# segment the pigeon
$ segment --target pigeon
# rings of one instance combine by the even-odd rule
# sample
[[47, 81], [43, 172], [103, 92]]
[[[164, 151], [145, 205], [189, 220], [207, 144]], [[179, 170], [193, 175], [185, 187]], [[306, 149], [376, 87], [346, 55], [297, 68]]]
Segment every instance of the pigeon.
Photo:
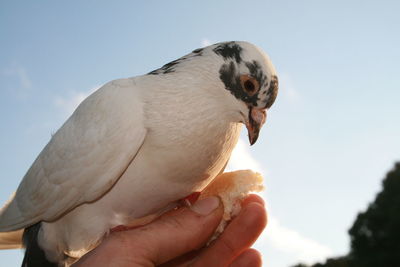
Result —
[[[240, 41], [229, 41], [197, 49], [186, 55], [144, 75], [114, 80], [107, 83], [85, 99], [54, 135], [35, 160], [23, 178], [16, 192], [0, 211], [0, 232], [8, 232], [14, 236], [23, 232], [25, 254], [22, 266], [69, 266], [100, 243], [103, 238], [115, 227], [129, 225], [136, 220], [160, 213], [176, 205], [177, 201], [206, 187], [217, 175], [223, 171], [238, 140], [242, 124], [247, 127], [250, 145], [254, 144], [266, 119], [266, 113], [277, 97], [278, 81], [276, 71], [269, 58], [261, 49], [251, 43]], [[8, 244], [12, 247], [20, 244]]]

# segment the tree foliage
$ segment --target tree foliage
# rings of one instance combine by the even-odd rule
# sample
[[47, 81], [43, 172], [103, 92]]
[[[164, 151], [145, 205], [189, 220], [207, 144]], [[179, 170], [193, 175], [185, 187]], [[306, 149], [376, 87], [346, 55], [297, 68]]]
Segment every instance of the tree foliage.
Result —
[[325, 263], [318, 263], [311, 266], [303, 264], [299, 264], [291, 267], [349, 267], [349, 261], [347, 257], [339, 257], [337, 258], [333, 258], [327, 259]]
[[371, 203], [366, 211], [358, 215], [355, 222], [349, 231], [351, 239], [351, 250], [349, 256], [353, 266], [400, 266], [400, 163], [397, 163], [394, 169], [389, 172], [383, 182], [383, 189], [377, 196], [373, 203]]

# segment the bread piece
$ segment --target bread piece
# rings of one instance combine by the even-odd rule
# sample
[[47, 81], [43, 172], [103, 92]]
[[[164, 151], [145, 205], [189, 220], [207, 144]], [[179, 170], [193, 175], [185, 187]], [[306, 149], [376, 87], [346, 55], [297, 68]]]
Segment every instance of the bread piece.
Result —
[[199, 199], [203, 199], [210, 196], [219, 196], [224, 206], [224, 214], [221, 222], [213, 236], [209, 242], [217, 238], [222, 233], [228, 222], [240, 212], [242, 200], [251, 192], [259, 192], [264, 189], [263, 182], [263, 178], [260, 173], [257, 173], [250, 170], [238, 170], [240, 171], [228, 172], [218, 175], [201, 193]]

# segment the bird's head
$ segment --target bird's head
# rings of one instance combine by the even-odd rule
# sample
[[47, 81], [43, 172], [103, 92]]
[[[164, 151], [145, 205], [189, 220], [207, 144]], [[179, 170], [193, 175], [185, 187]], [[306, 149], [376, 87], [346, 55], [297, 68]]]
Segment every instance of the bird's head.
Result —
[[237, 41], [219, 43], [195, 50], [191, 53], [177, 60], [171, 62], [165, 65], [161, 68], [149, 73], [150, 75], [167, 74], [177, 72], [191, 72], [192, 76], [206, 73], [219, 84], [223, 92], [228, 92], [228, 97], [236, 103], [237, 111], [241, 115], [241, 120], [247, 127], [250, 144], [253, 145], [257, 140], [261, 127], [265, 123], [267, 111], [272, 105], [277, 97], [278, 87], [278, 78], [274, 67], [268, 56], [259, 48], [252, 44], [247, 42]]
[[225, 42], [214, 45], [212, 49], [215, 53], [221, 57], [224, 61], [219, 70], [219, 77], [224, 86], [236, 99], [245, 104], [246, 108], [246, 114], [242, 110], [243, 121], [247, 128], [250, 144], [254, 144], [257, 140], [261, 126], [265, 123], [267, 111], [272, 105], [277, 97], [278, 87], [278, 80], [275, 69], [267, 55], [260, 49], [252, 44], [245, 42]]

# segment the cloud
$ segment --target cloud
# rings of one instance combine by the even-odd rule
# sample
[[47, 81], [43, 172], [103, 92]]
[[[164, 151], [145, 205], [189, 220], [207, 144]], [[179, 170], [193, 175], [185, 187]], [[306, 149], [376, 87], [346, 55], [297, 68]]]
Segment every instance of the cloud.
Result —
[[18, 68], [17, 71], [17, 75], [19, 78], [21, 86], [26, 89], [30, 89], [32, 87], [32, 83], [30, 79], [27, 74], [26, 70], [23, 68]]
[[[269, 247], [276, 249], [288, 255], [286, 259], [289, 263], [295, 263], [302, 262], [310, 264], [317, 261], [321, 261], [332, 255], [333, 251], [328, 247], [316, 241], [304, 236], [293, 229], [288, 228], [281, 224], [279, 220], [271, 214], [271, 208], [269, 208], [269, 213], [268, 226], [261, 236], [253, 246], [261, 251], [265, 251]], [[252, 157], [245, 141], [240, 139], [232, 154], [231, 158], [227, 166], [227, 170], [250, 169], [260, 172], [265, 176], [266, 172], [262, 168], [260, 163]]]
[[281, 94], [283, 98], [291, 102], [297, 102], [301, 100], [301, 97], [298, 91], [293, 84], [293, 82], [290, 76], [286, 73], [282, 73], [280, 74], [279, 75], [279, 85], [280, 89], [279, 90], [279, 94]]
[[204, 37], [201, 41], [201, 47], [205, 47], [211, 45], [212, 43], [209, 39], [205, 38]]
[[15, 64], [3, 70], [2, 69], [1, 74], [4, 76], [8, 77], [9, 82], [10, 82], [8, 86], [7, 87], [14, 91], [17, 95], [19, 97], [23, 99], [28, 97], [30, 89], [32, 88], [32, 82], [25, 68]]
[[262, 250], [268, 247], [272, 247], [289, 255], [287, 258], [288, 262], [293, 264], [303, 262], [301, 263], [311, 264], [317, 262], [322, 262], [333, 255], [333, 251], [328, 247], [300, 234], [300, 233], [292, 229], [290, 229], [282, 225], [277, 218], [273, 216], [269, 216], [268, 221], [268, 226], [255, 245], [255, 248]]
[[97, 90], [100, 86], [96, 86], [86, 91], [74, 91], [70, 92], [70, 95], [66, 97], [56, 97], [54, 101], [54, 104], [62, 110], [68, 115], [71, 115], [81, 102], [92, 93]]
[[13, 76], [17, 78], [21, 87], [25, 89], [29, 89], [32, 87], [32, 83], [29, 77], [28, 76], [26, 69], [20, 66], [13, 66], [3, 71], [3, 75], [9, 76]]

